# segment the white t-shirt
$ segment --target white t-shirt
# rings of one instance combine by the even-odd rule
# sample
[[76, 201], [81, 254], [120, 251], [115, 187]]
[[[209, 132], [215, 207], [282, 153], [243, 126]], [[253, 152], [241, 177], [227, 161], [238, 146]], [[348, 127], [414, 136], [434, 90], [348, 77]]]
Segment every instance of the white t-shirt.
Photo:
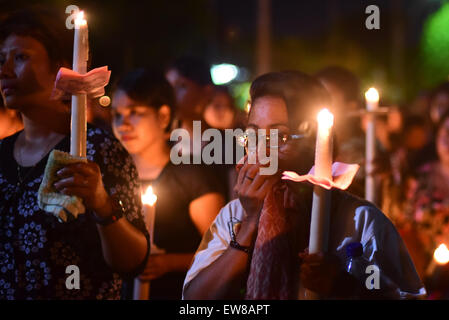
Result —
[[[401, 299], [412, 298], [422, 298], [426, 297], [426, 291], [416, 271], [405, 245], [394, 226], [382, 212], [371, 204], [344, 192], [332, 194], [335, 200], [335, 195], [343, 197], [336, 209], [331, 214], [331, 218], [329, 238], [329, 251], [337, 255], [344, 264], [346, 260], [346, 245], [353, 242], [360, 242], [363, 247], [363, 257], [380, 269], [380, 277], [388, 279], [389, 287], [393, 287], [394, 296]], [[220, 212], [203, 238], [184, 281], [184, 287], [204, 269], [215, 261], [228, 247], [231, 240], [231, 227], [243, 220], [245, 214], [240, 201], [236, 199], [228, 203]], [[303, 296], [304, 289], [299, 285], [300, 291], [298, 295], [300, 300]], [[366, 269], [358, 272], [366, 273]], [[367, 277], [371, 274], [367, 273]]]

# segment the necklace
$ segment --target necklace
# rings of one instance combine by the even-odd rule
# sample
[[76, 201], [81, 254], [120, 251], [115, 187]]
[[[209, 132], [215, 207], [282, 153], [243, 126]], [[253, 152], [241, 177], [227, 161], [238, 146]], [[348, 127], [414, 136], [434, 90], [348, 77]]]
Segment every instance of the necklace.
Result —
[[18, 152], [17, 152], [19, 163], [17, 163], [17, 179], [18, 177], [17, 187], [20, 187], [32, 173], [38, 164], [49, 150], [51, 146], [56, 140], [57, 139], [49, 139], [49, 141], [43, 150], [40, 154], [38, 158], [39, 159], [34, 165], [30, 166], [24, 176], [23, 175], [21, 167], [22, 167], [20, 163], [23, 163], [22, 156], [23, 148], [19, 148]]

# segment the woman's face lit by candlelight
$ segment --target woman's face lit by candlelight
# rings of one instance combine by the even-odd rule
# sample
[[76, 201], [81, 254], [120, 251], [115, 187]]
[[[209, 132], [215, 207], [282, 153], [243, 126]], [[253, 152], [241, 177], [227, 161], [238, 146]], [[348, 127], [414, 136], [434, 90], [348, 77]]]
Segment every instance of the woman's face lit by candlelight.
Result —
[[37, 40], [28, 36], [20, 36], [12, 34], [6, 38], [0, 47], [0, 79], [1, 93], [5, 104], [8, 108], [23, 111], [23, 109], [36, 104], [37, 101], [48, 101], [51, 94], [56, 76], [56, 72], [52, 70], [50, 60], [47, 52], [44, 46]]
[[[265, 129], [267, 137], [270, 134], [269, 129], [277, 129], [279, 136], [293, 134], [290, 129], [286, 104], [282, 98], [270, 96], [264, 96], [259, 98], [258, 98], [253, 102], [249, 116], [247, 128], [256, 130], [259, 129]], [[292, 169], [296, 167], [301, 156], [302, 149], [297, 141], [289, 141], [284, 144], [279, 144], [278, 152], [279, 160], [279, 168], [284, 170], [287, 169]], [[269, 151], [269, 143], [267, 143], [267, 155]]]
[[113, 118], [113, 129], [115, 135], [125, 147], [130, 154], [138, 154], [146, 150], [155, 144], [166, 143], [168, 135], [166, 129], [170, 120], [170, 110], [168, 106], [161, 106], [158, 110], [149, 106], [143, 105], [135, 101], [128, 96], [124, 90], [117, 90], [112, 100]]

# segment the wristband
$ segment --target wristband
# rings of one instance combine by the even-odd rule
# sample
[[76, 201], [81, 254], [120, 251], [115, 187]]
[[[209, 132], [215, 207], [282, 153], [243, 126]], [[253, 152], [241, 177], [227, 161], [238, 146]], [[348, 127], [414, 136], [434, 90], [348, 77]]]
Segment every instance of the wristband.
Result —
[[122, 201], [117, 198], [113, 197], [111, 197], [112, 214], [110, 216], [103, 218], [99, 218], [94, 212], [92, 215], [96, 223], [102, 226], [106, 226], [116, 222], [117, 221], [124, 216], [125, 210]]
[[250, 251], [250, 247], [240, 245], [236, 240], [232, 239], [230, 242], [230, 246], [235, 249], [242, 251], [246, 253], [249, 253]]

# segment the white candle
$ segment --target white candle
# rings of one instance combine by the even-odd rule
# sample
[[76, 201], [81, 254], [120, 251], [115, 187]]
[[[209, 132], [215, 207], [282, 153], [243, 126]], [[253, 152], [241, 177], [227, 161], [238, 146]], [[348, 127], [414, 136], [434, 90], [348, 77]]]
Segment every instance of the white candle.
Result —
[[375, 127], [375, 115], [369, 112], [373, 112], [378, 110], [379, 102], [379, 95], [378, 91], [374, 88], [370, 88], [365, 94], [366, 102], [366, 107], [368, 112], [367, 117], [366, 140], [365, 168], [366, 172], [365, 185], [365, 197], [368, 201], [375, 202], [375, 184], [373, 172], [374, 166], [376, 136]]
[[[150, 242], [151, 252], [153, 252], [153, 248], [155, 248], [153, 237], [154, 231], [155, 211], [155, 207], [157, 199], [157, 196], [154, 194], [152, 186], [149, 186], [141, 197], [143, 206], [144, 217], [144, 221], [147, 229], [150, 235]], [[137, 277], [134, 282], [134, 300], [149, 300], [150, 288], [150, 281], [140, 281]]]
[[[87, 99], [86, 94], [80, 94], [76, 95], [72, 95], [71, 116], [71, 133], [70, 154], [73, 156], [82, 157], [86, 157], [86, 140], [87, 118]], [[73, 70], [81, 74], [85, 74], [87, 71], [87, 65], [89, 49], [88, 40], [88, 30], [87, 21], [85, 20], [83, 11], [81, 11], [75, 20], [74, 44], [73, 53]]]
[[[318, 186], [314, 186], [311, 220], [309, 243], [309, 253], [327, 252], [328, 247], [328, 241], [330, 212], [330, 191]], [[324, 178], [332, 180], [332, 138], [333, 116], [331, 112], [327, 109], [322, 109], [317, 116], [318, 124], [315, 155], [315, 175]], [[308, 290], [306, 294], [307, 299], [319, 299], [318, 295]]]

